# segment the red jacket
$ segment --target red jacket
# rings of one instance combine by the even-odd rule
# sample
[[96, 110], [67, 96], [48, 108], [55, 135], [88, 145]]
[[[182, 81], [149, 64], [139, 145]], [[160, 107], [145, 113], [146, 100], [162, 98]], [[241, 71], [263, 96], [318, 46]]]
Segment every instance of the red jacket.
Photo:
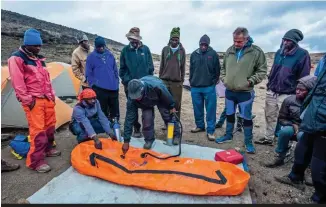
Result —
[[33, 99], [37, 97], [39, 98], [44, 97], [54, 101], [55, 99], [55, 93], [52, 87], [49, 73], [46, 68], [45, 62], [45, 58], [41, 56], [33, 57], [26, 52], [22, 47], [16, 52], [14, 52], [8, 60], [8, 66], [13, 88], [14, 88], [18, 101], [24, 105], [28, 105], [32, 103]]

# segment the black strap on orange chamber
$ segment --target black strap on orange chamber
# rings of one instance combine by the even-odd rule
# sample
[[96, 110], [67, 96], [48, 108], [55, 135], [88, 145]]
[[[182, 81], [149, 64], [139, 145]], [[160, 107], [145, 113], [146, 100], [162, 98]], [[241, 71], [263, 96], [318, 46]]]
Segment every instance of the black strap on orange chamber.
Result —
[[225, 185], [227, 182], [227, 180], [220, 170], [216, 171], [217, 176], [219, 179], [212, 178], [201, 175], [190, 173], [177, 171], [167, 170], [130, 170], [121, 165], [115, 161], [109, 158], [96, 153], [92, 153], [90, 156], [90, 164], [93, 166], [97, 166], [97, 164], [95, 160], [96, 159], [103, 161], [111, 165], [120, 169], [126, 173], [131, 174], [173, 174], [180, 175], [197, 179], [204, 180], [204, 181], [216, 184]]

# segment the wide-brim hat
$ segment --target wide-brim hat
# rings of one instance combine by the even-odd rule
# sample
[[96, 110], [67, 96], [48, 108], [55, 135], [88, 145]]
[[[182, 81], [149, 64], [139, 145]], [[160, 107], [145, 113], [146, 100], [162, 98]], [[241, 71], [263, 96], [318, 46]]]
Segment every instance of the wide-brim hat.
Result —
[[133, 27], [133, 29], [132, 27], [126, 35], [127, 38], [130, 39], [135, 39], [140, 41], [141, 39], [142, 41], [142, 37], [140, 35], [140, 29], [137, 27]]

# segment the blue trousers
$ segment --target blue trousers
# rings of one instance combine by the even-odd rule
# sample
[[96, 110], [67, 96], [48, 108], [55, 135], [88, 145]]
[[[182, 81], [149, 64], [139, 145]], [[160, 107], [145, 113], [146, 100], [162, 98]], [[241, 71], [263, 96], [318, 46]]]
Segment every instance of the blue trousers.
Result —
[[295, 151], [295, 158], [293, 167], [289, 176], [290, 179], [296, 181], [304, 181], [304, 173], [311, 160], [311, 168], [313, 184], [315, 189], [315, 193], [313, 194], [312, 198], [315, 202], [322, 203], [326, 203], [326, 152], [325, 148], [326, 144], [326, 138], [317, 133], [311, 134], [305, 132], [302, 137], [297, 144]]
[[[72, 125], [72, 129], [77, 136], [76, 138], [77, 138], [78, 143], [79, 143], [90, 140], [90, 139], [87, 134], [83, 126], [75, 121]], [[105, 133], [105, 132], [102, 126], [98, 120], [99, 119], [90, 119], [91, 124], [95, 132], [95, 133], [99, 134], [100, 133]]]
[[[147, 142], [153, 142], [155, 139], [154, 133], [155, 135], [154, 128], [154, 121], [155, 117], [154, 108], [152, 107], [153, 108], [148, 108], [142, 109], [142, 125], [143, 123], [142, 132], [146, 143]], [[159, 105], [157, 107], [166, 126], [167, 126], [170, 121], [171, 121], [172, 117], [169, 111], [166, 107]], [[175, 124], [174, 131], [174, 138], [180, 138], [180, 128], [178, 124]]]
[[281, 126], [279, 132], [278, 137], [277, 146], [275, 150], [276, 153], [280, 154], [280, 156], [285, 158], [287, 152], [289, 148], [288, 147], [290, 141], [296, 141], [300, 139], [302, 137], [303, 133], [304, 132], [299, 132], [296, 137], [294, 134], [295, 134], [294, 128], [291, 126]]
[[214, 86], [199, 88], [191, 87], [191, 92], [195, 121], [197, 128], [205, 129], [204, 114], [204, 105], [206, 109], [207, 134], [213, 134], [215, 131], [216, 116], [217, 104], [217, 97], [215, 88], [215, 84]]
[[225, 96], [226, 113], [228, 121], [232, 123], [236, 122], [235, 121], [235, 115], [237, 104], [240, 108], [240, 112], [239, 110], [240, 117], [244, 119], [244, 126], [252, 127], [252, 110], [253, 102], [255, 97], [255, 93], [253, 90], [249, 92], [237, 92], [231, 91], [226, 89]]

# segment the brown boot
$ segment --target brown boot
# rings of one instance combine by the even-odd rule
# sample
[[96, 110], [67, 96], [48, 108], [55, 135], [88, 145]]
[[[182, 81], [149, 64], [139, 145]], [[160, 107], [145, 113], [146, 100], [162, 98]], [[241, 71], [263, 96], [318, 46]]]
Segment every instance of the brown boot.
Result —
[[193, 133], [204, 132], [205, 130], [206, 129], [198, 128], [197, 127], [193, 129], [192, 128], [191, 133]]
[[13, 164], [9, 163], [2, 159], [1, 160], [1, 172], [7, 172], [14, 171], [20, 168], [20, 165], [18, 164]]

